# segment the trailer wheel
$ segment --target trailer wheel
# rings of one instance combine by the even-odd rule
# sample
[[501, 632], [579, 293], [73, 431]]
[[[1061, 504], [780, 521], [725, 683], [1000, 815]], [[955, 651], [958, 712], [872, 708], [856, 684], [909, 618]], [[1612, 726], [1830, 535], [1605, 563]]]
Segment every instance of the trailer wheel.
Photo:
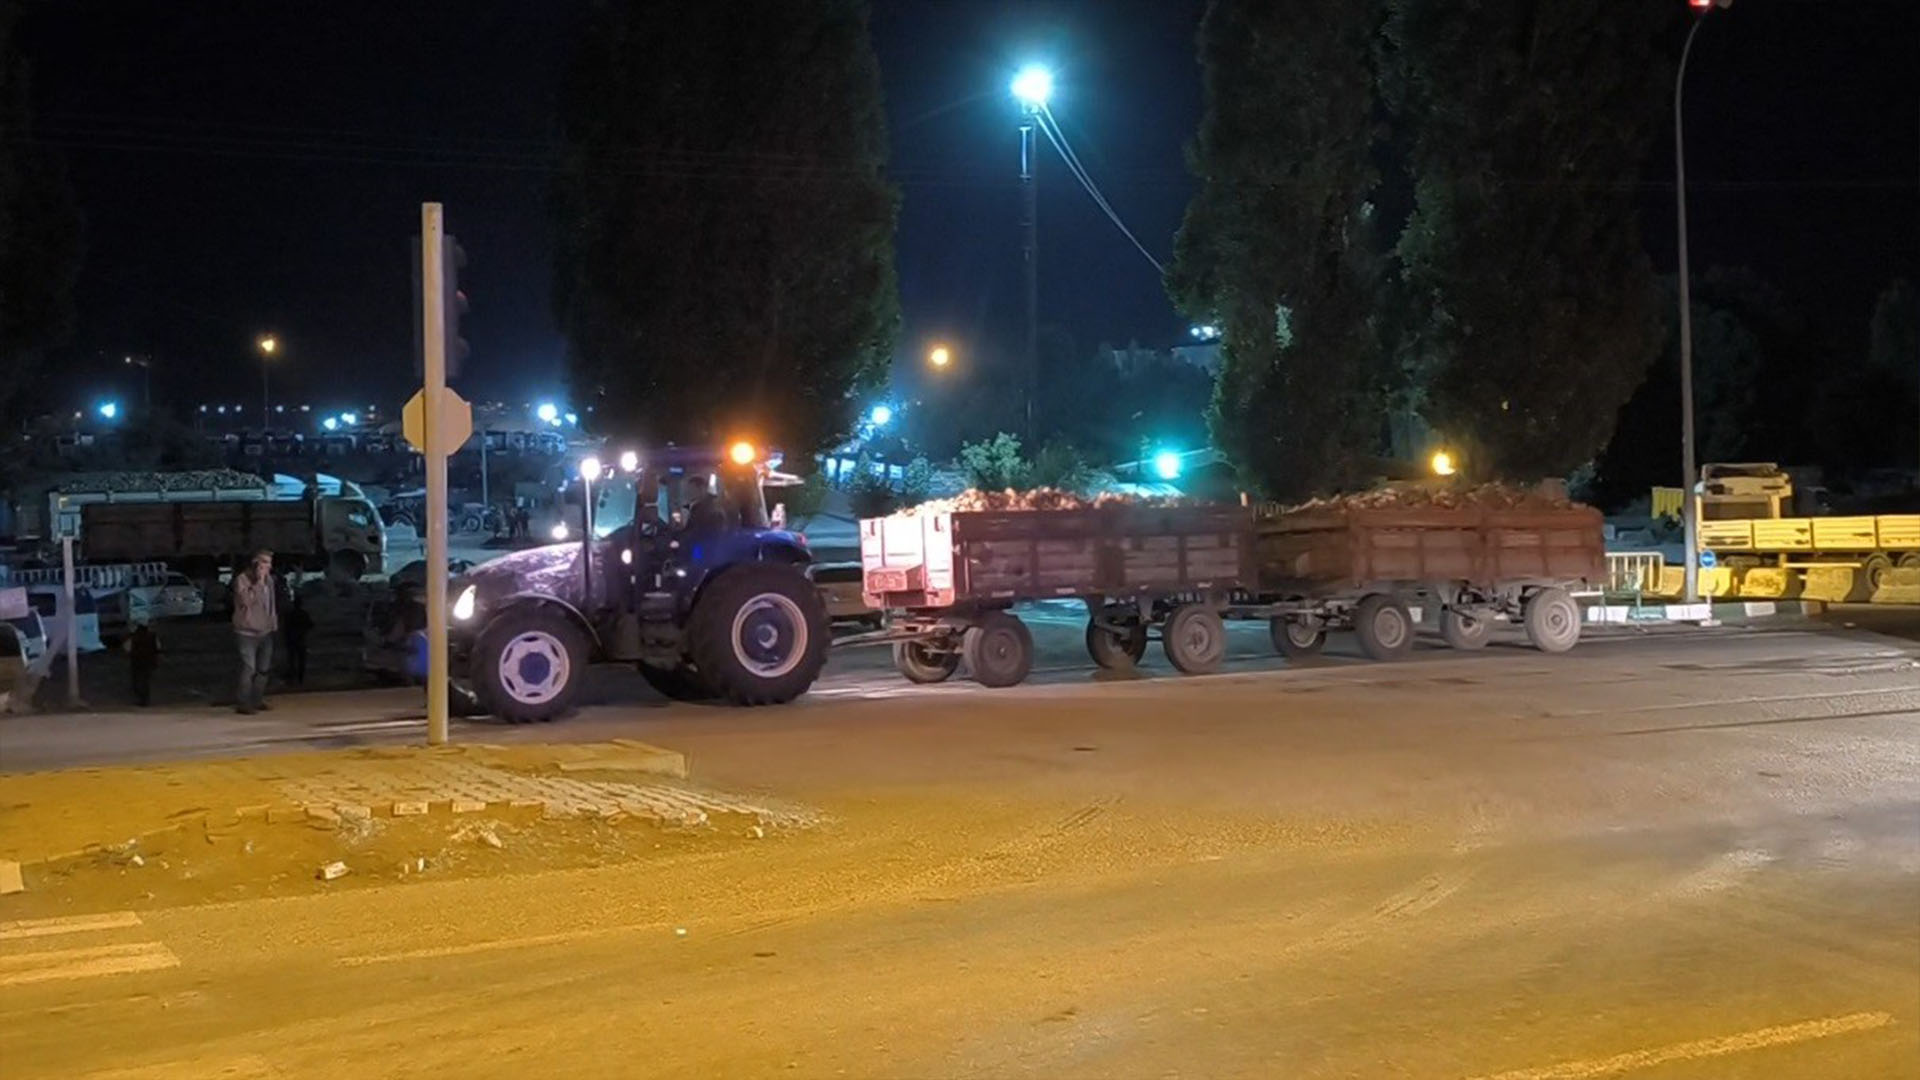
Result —
[[1163, 646], [1169, 660], [1176, 669], [1186, 674], [1205, 674], [1217, 671], [1225, 655], [1226, 645], [1225, 625], [1218, 613], [1202, 605], [1190, 604], [1176, 608], [1162, 629]]
[[1442, 615], [1440, 630], [1442, 638], [1449, 647], [1458, 650], [1476, 650], [1484, 647], [1490, 639], [1494, 621], [1487, 616], [1447, 609]]
[[1414, 643], [1414, 625], [1406, 605], [1394, 596], [1376, 593], [1363, 598], [1355, 608], [1353, 618], [1354, 626], [1362, 652], [1375, 661], [1392, 661], [1402, 659], [1411, 653]]
[[893, 659], [897, 670], [911, 682], [924, 685], [941, 683], [949, 679], [956, 672], [961, 658], [959, 653], [952, 650], [938, 651], [919, 641], [897, 642], [893, 647]]
[[512, 607], [495, 617], [479, 637], [474, 650], [472, 676], [478, 697], [492, 714], [513, 723], [550, 720], [568, 711], [583, 684], [590, 652], [584, 633], [564, 615], [538, 603]]
[[981, 615], [965, 633], [963, 644], [964, 657], [973, 678], [982, 685], [993, 688], [1009, 687], [1024, 681], [1030, 673], [1034, 656], [1031, 633], [1022, 621], [1003, 611], [990, 611]]
[[1118, 632], [1101, 626], [1090, 619], [1084, 636], [1088, 653], [1097, 666], [1110, 670], [1127, 670], [1137, 665], [1144, 656], [1147, 646], [1147, 630], [1144, 624], [1136, 622], [1128, 623], [1124, 632]]
[[830, 619], [816, 588], [796, 567], [765, 563], [739, 567], [723, 574], [705, 589], [693, 608], [688, 636], [695, 668], [716, 693], [739, 705], [783, 704], [811, 688], [824, 665], [830, 637]]
[[678, 701], [698, 701], [711, 699], [716, 695], [691, 665], [683, 663], [672, 667], [660, 667], [645, 663], [635, 665], [648, 685], [667, 699]]
[[1277, 615], [1269, 621], [1270, 636], [1277, 653], [1291, 659], [1308, 658], [1318, 655], [1323, 650], [1326, 639], [1326, 629], [1316, 623]]
[[1530, 643], [1542, 652], [1561, 653], [1570, 650], [1579, 639], [1581, 628], [1581, 613], [1576, 603], [1564, 590], [1557, 587], [1539, 589], [1526, 600], [1524, 610], [1524, 624]]

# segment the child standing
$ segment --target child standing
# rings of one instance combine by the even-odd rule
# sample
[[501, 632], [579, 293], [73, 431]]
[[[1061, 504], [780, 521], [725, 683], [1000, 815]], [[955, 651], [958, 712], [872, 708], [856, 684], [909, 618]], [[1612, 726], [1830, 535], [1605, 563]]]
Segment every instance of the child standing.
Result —
[[136, 624], [124, 646], [129, 654], [132, 689], [135, 704], [140, 707], [150, 706], [152, 677], [157, 665], [161, 647], [158, 637], [146, 622]]

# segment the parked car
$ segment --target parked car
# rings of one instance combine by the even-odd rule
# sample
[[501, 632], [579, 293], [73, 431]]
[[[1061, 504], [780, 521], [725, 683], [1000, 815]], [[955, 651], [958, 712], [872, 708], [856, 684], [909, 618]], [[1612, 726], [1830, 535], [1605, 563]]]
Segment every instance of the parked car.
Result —
[[190, 618], [201, 616], [205, 609], [205, 595], [184, 574], [168, 573], [163, 584], [133, 587], [127, 590], [128, 615], [131, 622], [151, 621], [159, 619]]
[[0, 657], [20, 657], [23, 662], [30, 663], [44, 654], [48, 646], [44, 625], [38, 613], [32, 610], [26, 615], [0, 621]]
[[[101, 637], [99, 616], [95, 599], [88, 589], [75, 589], [75, 617], [77, 651], [90, 653], [104, 651], [106, 647]], [[34, 586], [27, 590], [28, 602], [43, 621], [56, 621], [61, 602], [61, 588], [57, 586]]]
[[867, 629], [878, 629], [884, 625], [885, 614], [867, 606], [863, 594], [862, 564], [857, 562], [815, 564], [809, 567], [809, 576], [819, 591], [826, 605], [829, 617], [835, 624], [851, 623]]

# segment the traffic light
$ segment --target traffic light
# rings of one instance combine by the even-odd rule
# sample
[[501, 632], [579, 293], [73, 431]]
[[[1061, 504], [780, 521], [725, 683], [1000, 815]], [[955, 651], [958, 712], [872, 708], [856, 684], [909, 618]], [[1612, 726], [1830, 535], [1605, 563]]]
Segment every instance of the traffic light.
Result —
[[[461, 321], [468, 308], [467, 296], [460, 287], [459, 274], [466, 265], [466, 254], [454, 236], [445, 235], [442, 246], [442, 305], [444, 313], [444, 334], [446, 357], [446, 378], [450, 381], [458, 374], [470, 350], [468, 343], [461, 334]], [[414, 354], [415, 375], [424, 375], [424, 308], [422, 302], [420, 239], [414, 236], [412, 243], [412, 262]]]

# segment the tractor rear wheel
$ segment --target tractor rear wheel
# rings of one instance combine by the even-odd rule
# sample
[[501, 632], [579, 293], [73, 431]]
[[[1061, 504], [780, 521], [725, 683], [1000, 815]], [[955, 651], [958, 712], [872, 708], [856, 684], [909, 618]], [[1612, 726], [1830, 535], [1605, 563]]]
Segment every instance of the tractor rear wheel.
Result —
[[809, 690], [824, 666], [831, 637], [830, 619], [816, 587], [797, 567], [766, 563], [736, 567], [709, 584], [694, 605], [688, 635], [693, 662], [702, 680], [734, 705], [785, 704]]

